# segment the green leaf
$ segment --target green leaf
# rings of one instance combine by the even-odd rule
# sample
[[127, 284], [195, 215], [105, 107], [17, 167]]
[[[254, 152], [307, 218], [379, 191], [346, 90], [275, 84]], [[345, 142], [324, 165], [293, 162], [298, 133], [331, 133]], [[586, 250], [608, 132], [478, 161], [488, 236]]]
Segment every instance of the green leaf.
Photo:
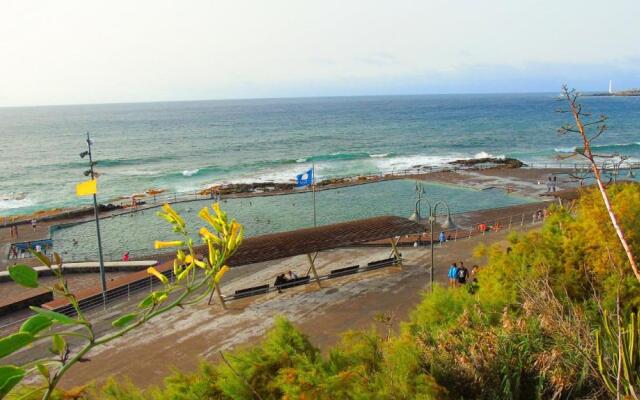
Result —
[[154, 304], [154, 295], [155, 294], [151, 293], [144, 299], [139, 303], [138, 307], [141, 308], [146, 308]]
[[123, 327], [129, 324], [135, 320], [138, 314], [134, 313], [129, 313], [112, 322], [113, 326], [118, 328]]
[[20, 285], [31, 288], [38, 288], [38, 275], [37, 271], [33, 268], [29, 266], [20, 264], [16, 264], [8, 268], [11, 279]]
[[62, 260], [60, 256], [57, 252], [54, 252], [53, 254], [56, 265], [61, 266], [62, 264]]
[[41, 307], [31, 306], [30, 309], [38, 314], [46, 317], [56, 322], [67, 325], [78, 324], [82, 324], [82, 322], [76, 319], [72, 318], [60, 313], [42, 308]]
[[51, 351], [55, 354], [64, 355], [67, 345], [65, 340], [62, 336], [55, 334], [57, 335], [53, 335], [52, 340], [52, 346]]
[[30, 333], [20, 332], [0, 339], [0, 358], [4, 357], [11, 354], [32, 342], [34, 338]]
[[29, 249], [29, 252], [34, 256], [40, 260], [42, 264], [48, 266], [46, 267], [51, 267], [51, 262], [50, 258], [43, 254], [42, 252]]
[[20, 329], [20, 332], [30, 333], [31, 335], [35, 335], [41, 331], [48, 328], [52, 325], [51, 319], [43, 315], [37, 315], [33, 316], [26, 320], [22, 325]]
[[41, 363], [37, 363], [36, 366], [36, 367], [41, 375], [48, 381], [49, 381], [50, 376], [50, 372], [47, 366]]
[[0, 399], [7, 395], [15, 385], [16, 385], [25, 377], [26, 371], [22, 368], [10, 365], [2, 365], [0, 368]]

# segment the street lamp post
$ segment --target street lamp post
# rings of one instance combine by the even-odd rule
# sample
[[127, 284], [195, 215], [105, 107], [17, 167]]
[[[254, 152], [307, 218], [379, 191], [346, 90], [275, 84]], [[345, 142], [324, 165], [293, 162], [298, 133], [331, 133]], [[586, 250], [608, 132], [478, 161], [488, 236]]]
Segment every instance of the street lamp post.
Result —
[[421, 183], [417, 183], [416, 186], [417, 199], [415, 205], [415, 210], [413, 215], [409, 219], [418, 223], [420, 223], [424, 220], [421, 218], [420, 207], [423, 201], [427, 203], [429, 212], [427, 220], [429, 221], [430, 229], [430, 246], [431, 256], [430, 277], [431, 291], [433, 291], [434, 279], [434, 268], [435, 264], [434, 257], [434, 225], [436, 221], [437, 211], [439, 206], [446, 208], [447, 214], [447, 218], [441, 227], [445, 229], [453, 229], [457, 227], [452, 219], [449, 206], [445, 201], [440, 200], [433, 203], [427, 198], [421, 195], [425, 192]]
[[[102, 291], [103, 303], [106, 304], [106, 289], [107, 291], [103, 254], [99, 221], [99, 211], [96, 193], [94, 193], [93, 196], [94, 212], [96, 227], [98, 245], [100, 278]], [[92, 143], [89, 133], [87, 131], [87, 139], [86, 139], [88, 150], [80, 153], [80, 157], [83, 158], [89, 155], [89, 163], [90, 169], [84, 172], [84, 176], [90, 176], [93, 181], [97, 175], [94, 169], [95, 162], [93, 162], [91, 149]]]

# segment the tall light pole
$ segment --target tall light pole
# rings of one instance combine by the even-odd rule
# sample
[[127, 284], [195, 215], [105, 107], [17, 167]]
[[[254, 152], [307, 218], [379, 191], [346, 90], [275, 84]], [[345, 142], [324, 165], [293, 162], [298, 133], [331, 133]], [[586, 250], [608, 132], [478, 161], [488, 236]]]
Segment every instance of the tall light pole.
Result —
[[316, 184], [315, 167], [315, 163], [312, 163], [312, 189], [313, 195], [312, 193], [313, 199], [313, 219], [314, 227], [317, 227], [317, 223], [316, 204]]
[[[107, 290], [103, 256], [99, 219], [99, 211], [96, 193], [93, 193], [94, 215], [95, 217], [99, 257], [99, 267], [103, 301], [106, 305], [106, 290]], [[92, 143], [89, 133], [87, 131], [87, 139], [86, 139], [88, 150], [79, 154], [82, 159], [88, 155], [90, 169], [84, 172], [84, 176], [90, 176], [93, 181], [96, 176], [94, 169], [95, 162], [93, 162], [91, 149]]]
[[453, 229], [457, 227], [452, 219], [449, 206], [445, 201], [440, 200], [432, 204], [428, 198], [421, 196], [425, 192], [422, 183], [416, 183], [416, 187], [417, 199], [415, 205], [415, 210], [413, 214], [409, 219], [420, 224], [423, 220], [420, 211], [420, 206], [423, 201], [427, 203], [429, 212], [427, 220], [429, 221], [430, 229], [430, 247], [431, 255], [430, 278], [431, 291], [433, 291], [434, 281], [434, 268], [435, 264], [434, 257], [434, 225], [436, 221], [437, 211], [439, 206], [445, 207], [447, 212], [447, 217], [445, 222], [440, 226], [445, 229]]

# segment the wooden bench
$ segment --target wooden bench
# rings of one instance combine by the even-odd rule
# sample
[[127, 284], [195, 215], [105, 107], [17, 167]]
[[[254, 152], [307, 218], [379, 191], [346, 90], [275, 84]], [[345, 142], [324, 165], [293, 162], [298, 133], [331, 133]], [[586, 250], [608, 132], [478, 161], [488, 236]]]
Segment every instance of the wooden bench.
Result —
[[344, 276], [357, 273], [360, 266], [359, 265], [355, 265], [353, 266], [352, 266], [331, 270], [328, 276], [328, 279], [336, 278], [337, 277]]
[[232, 299], [236, 299], [248, 297], [260, 294], [267, 293], [269, 290], [269, 284], [262, 285], [238, 290], [235, 291], [233, 296], [231, 296]]
[[365, 268], [367, 270], [371, 270], [375, 269], [394, 265], [399, 263], [400, 260], [396, 259], [395, 257], [391, 257], [386, 259], [369, 262]]

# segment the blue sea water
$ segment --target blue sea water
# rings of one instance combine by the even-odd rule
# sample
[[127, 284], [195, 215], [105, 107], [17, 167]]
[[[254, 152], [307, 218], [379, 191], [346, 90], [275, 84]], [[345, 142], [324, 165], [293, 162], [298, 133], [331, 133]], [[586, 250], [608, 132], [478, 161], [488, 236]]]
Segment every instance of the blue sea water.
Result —
[[[559, 136], [555, 130], [570, 118], [554, 111], [564, 104], [557, 101], [557, 94], [496, 94], [492, 95], [434, 95], [209, 101], [16, 108], [0, 108], [0, 180], [0, 215], [18, 214], [46, 208], [89, 204], [90, 198], [77, 199], [74, 194], [75, 184], [83, 180], [86, 162], [77, 155], [85, 149], [85, 133], [90, 132], [94, 140], [94, 153], [101, 176], [99, 186], [101, 202], [154, 187], [175, 191], [190, 191], [224, 182], [288, 181], [314, 162], [319, 177], [400, 170], [418, 165], [439, 165], [455, 159], [487, 154], [514, 157], [530, 162], [547, 162], [580, 144], [576, 136]], [[609, 131], [599, 139], [600, 152], [618, 152], [640, 160], [640, 97], [583, 97], [582, 101], [587, 111], [608, 115]]]

